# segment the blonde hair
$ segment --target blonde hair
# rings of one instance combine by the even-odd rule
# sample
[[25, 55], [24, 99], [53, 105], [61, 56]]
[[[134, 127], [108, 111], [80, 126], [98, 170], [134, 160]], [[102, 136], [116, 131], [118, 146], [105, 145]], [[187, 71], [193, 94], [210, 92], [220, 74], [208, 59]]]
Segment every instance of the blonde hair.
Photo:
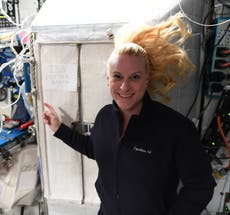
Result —
[[134, 26], [128, 25], [123, 26], [116, 34], [114, 40], [114, 49], [109, 59], [109, 62], [113, 54], [125, 54], [139, 56], [145, 59], [150, 76], [150, 81], [147, 90], [152, 95], [156, 94], [161, 96], [164, 98], [168, 98], [167, 94], [170, 89], [176, 85], [178, 78], [184, 80], [188, 71], [195, 71], [195, 65], [191, 62], [182, 46], [187, 38], [191, 37], [191, 30], [182, 20], [182, 14], [178, 13], [170, 18], [166, 21], [153, 26], [149, 25]]

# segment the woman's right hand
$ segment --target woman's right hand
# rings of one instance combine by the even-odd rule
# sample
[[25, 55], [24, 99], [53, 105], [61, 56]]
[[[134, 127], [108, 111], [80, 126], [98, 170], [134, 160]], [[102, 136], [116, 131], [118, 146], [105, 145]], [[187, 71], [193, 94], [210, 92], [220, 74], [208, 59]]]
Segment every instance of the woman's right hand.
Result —
[[43, 119], [43, 122], [47, 125], [48, 125], [50, 129], [54, 132], [56, 132], [60, 126], [61, 124], [61, 122], [56, 112], [53, 107], [49, 104], [48, 103], [44, 103], [44, 106], [48, 108], [48, 110], [45, 110], [42, 115]]

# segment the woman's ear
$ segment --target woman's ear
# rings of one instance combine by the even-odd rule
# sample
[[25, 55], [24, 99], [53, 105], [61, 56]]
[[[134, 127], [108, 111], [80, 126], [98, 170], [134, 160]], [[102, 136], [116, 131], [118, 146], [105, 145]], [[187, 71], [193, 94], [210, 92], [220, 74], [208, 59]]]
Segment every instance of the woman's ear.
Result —
[[147, 72], [146, 83], [147, 87], [149, 83], [150, 81], [150, 74], [151, 73]]
[[109, 86], [109, 75], [107, 71], [107, 77], [106, 75], [107, 82], [107, 86]]

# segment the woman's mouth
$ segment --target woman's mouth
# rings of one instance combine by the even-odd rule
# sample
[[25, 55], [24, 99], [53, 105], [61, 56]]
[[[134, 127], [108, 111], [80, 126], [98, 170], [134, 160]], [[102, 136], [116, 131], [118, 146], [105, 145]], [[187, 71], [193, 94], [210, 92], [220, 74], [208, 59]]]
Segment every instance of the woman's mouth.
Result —
[[129, 98], [133, 96], [133, 94], [117, 94], [122, 98]]

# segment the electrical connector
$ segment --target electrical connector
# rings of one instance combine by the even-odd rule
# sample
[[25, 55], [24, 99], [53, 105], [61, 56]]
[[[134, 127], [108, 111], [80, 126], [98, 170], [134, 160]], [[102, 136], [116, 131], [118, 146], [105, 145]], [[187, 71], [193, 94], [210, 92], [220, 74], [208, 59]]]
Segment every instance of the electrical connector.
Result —
[[213, 83], [211, 86], [211, 91], [214, 93], [218, 93], [222, 92], [223, 88], [223, 86], [221, 84], [217, 83]]
[[217, 57], [226, 57], [230, 56], [230, 49], [226, 47], [217, 47], [216, 54]]
[[220, 82], [224, 80], [226, 78], [224, 73], [222, 72], [215, 71], [215, 72], [210, 73], [210, 78], [209, 76], [210, 81], [215, 82]]
[[227, 61], [223, 59], [218, 59], [220, 60], [216, 60], [215, 63], [215, 68], [218, 69], [225, 69], [229, 67], [230, 67], [230, 62]]

